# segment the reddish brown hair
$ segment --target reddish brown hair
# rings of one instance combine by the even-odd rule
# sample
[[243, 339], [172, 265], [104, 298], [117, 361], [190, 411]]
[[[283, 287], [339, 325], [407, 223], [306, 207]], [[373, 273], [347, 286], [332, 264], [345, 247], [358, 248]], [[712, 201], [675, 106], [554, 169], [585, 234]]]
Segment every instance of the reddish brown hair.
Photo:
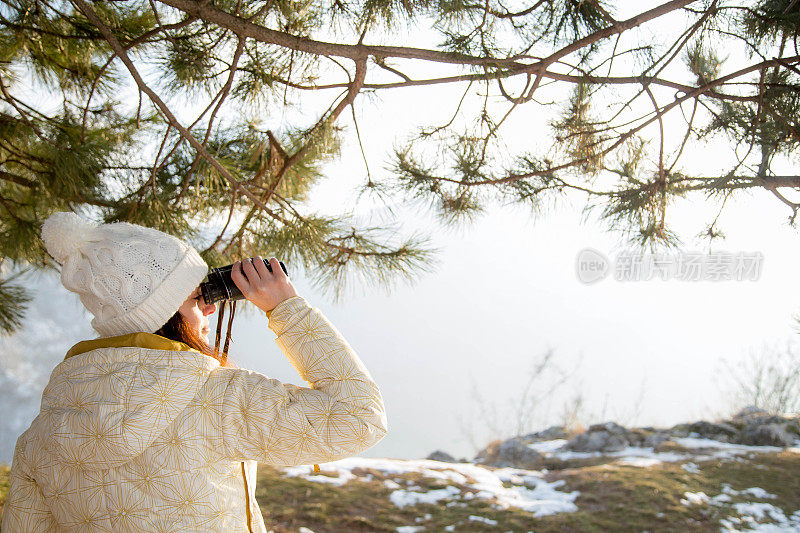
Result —
[[213, 348], [192, 328], [179, 311], [178, 311], [160, 328], [153, 333], [171, 340], [181, 342], [198, 351], [219, 361], [221, 366], [236, 368], [236, 363], [226, 356], [228, 354], [221, 354]]

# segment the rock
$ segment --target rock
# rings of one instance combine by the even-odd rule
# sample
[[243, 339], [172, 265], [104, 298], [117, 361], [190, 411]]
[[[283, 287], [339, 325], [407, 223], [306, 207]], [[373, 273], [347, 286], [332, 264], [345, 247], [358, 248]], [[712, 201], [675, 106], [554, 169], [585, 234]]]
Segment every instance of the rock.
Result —
[[542, 454], [532, 449], [517, 439], [509, 439], [502, 443], [499, 448], [498, 460], [502, 463], [507, 463], [508, 465], [526, 469], [532, 469], [540, 466], [543, 458]]
[[568, 434], [564, 426], [552, 426], [544, 430], [524, 435], [520, 438], [523, 442], [528, 443], [564, 439], [568, 439]]
[[699, 421], [694, 423], [682, 424], [678, 424], [669, 430], [669, 434], [676, 437], [688, 437], [690, 436], [704, 438], [725, 442], [735, 442], [738, 436], [738, 432], [737, 428], [727, 423], [714, 423], [706, 421]]
[[678, 424], [669, 429], [670, 435], [674, 437], [687, 437], [693, 432], [689, 428], [689, 424]]
[[791, 422], [793, 419], [778, 415], [768, 415], [753, 415], [747, 418], [741, 423], [742, 427], [772, 424], [785, 424]]
[[785, 447], [793, 446], [798, 436], [789, 432], [784, 425], [775, 423], [763, 425], [750, 425], [744, 428], [741, 435], [740, 442], [742, 444]]
[[473, 459], [473, 462], [483, 464], [487, 464], [492, 461], [496, 460], [498, 452], [499, 446], [502, 442], [502, 440], [494, 440], [489, 443], [486, 447], [479, 451]]
[[604, 423], [596, 424], [590, 426], [588, 431], [605, 431], [616, 434], [627, 434], [628, 430], [624, 427], [614, 422], [609, 421]]
[[640, 446], [643, 448], [654, 448], [669, 439], [669, 432], [662, 430], [653, 429], [647, 428], [649, 429], [632, 429], [631, 433], [636, 436], [636, 440], [629, 439], [632, 446]]
[[800, 434], [800, 418], [793, 415], [789, 416], [773, 415], [760, 409], [751, 406], [742, 410], [730, 420], [715, 423], [704, 421], [676, 425], [668, 431], [673, 437], [699, 437], [729, 443], [752, 445], [777, 446], [781, 447], [794, 445]]
[[512, 438], [505, 441], [495, 440], [477, 454], [475, 460], [476, 463], [499, 467], [512, 467], [526, 469], [536, 469], [541, 466], [543, 457], [540, 453], [530, 448], [518, 438]]
[[628, 446], [628, 442], [622, 437], [618, 435], [614, 435], [603, 431], [598, 431], [590, 432], [588, 431], [577, 436], [568, 442], [565, 446], [566, 449], [574, 451], [591, 452], [595, 452], [599, 451], [610, 452], [623, 450]]
[[429, 455], [426, 459], [431, 460], [445, 462], [459, 462], [449, 454], [441, 450], [436, 450]]
[[625, 428], [613, 422], [593, 425], [585, 432], [576, 436], [563, 446], [570, 451], [595, 452], [601, 451], [606, 452], [620, 451], [629, 446], [628, 436], [630, 432]]

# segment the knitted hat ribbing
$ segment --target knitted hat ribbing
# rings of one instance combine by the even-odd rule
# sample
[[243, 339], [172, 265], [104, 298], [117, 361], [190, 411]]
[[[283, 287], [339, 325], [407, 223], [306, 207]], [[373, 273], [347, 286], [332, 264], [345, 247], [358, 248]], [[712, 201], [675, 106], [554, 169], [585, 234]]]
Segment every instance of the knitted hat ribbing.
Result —
[[113, 336], [139, 332], [155, 332], [173, 315], [208, 273], [209, 267], [195, 249], [176, 237], [151, 228], [124, 222], [97, 225], [71, 212], [55, 212], [42, 224], [41, 234], [48, 252], [62, 265], [61, 280], [67, 289], [78, 294], [82, 303], [95, 316], [90, 325], [103, 336]]

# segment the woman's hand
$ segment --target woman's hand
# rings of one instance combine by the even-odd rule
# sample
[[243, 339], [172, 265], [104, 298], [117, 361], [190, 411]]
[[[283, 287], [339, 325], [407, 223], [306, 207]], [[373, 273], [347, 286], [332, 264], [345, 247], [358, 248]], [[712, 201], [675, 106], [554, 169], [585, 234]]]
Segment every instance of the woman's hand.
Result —
[[254, 258], [234, 263], [231, 272], [231, 279], [241, 291], [245, 298], [253, 303], [265, 312], [271, 311], [280, 303], [287, 299], [298, 295], [287, 275], [283, 271], [277, 259], [273, 257], [268, 260], [273, 272], [269, 271], [259, 255]]

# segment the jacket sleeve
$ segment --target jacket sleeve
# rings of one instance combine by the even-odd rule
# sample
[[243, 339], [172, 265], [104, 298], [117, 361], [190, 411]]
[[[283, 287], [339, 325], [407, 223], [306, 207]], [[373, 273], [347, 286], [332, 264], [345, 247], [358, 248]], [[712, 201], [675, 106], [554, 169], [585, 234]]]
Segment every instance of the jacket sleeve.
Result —
[[303, 379], [309, 382], [310, 387], [302, 387], [270, 378], [260, 373], [244, 369], [218, 368], [211, 373], [221, 373], [225, 389], [222, 410], [223, 453], [228, 458], [236, 460], [254, 460], [272, 465], [289, 466], [328, 462], [355, 455], [379, 442], [387, 432], [387, 420], [381, 393], [369, 372], [345, 339], [317, 308], [311, 307], [303, 297], [295, 296], [282, 302], [268, 313], [269, 327], [277, 336], [276, 343]]
[[14, 533], [18, 532], [33, 533], [47, 533], [55, 530], [55, 525], [53, 517], [45, 502], [44, 496], [31, 475], [30, 465], [27, 461], [26, 451], [27, 431], [19, 437], [16, 444], [9, 477], [9, 488], [6, 502], [2, 509], [2, 521], [0, 528], [3, 532]]

